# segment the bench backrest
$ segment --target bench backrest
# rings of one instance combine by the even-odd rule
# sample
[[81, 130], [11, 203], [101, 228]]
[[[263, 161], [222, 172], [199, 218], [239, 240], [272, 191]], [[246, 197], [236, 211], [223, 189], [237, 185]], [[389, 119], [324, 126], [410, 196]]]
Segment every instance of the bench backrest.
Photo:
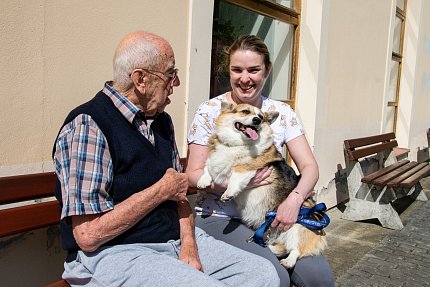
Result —
[[[54, 172], [41, 173], [4, 177], [0, 178], [0, 204], [12, 204], [7, 208], [0, 209], [0, 237], [14, 234], [56, 224], [58, 224], [60, 217], [60, 211], [56, 200], [41, 202], [36, 202], [32, 203], [31, 200], [40, 200], [44, 198], [48, 198], [54, 196], [55, 176]], [[18, 206], [15, 204], [30, 200], [29, 204]]]
[[355, 160], [385, 151], [386, 151], [398, 146], [394, 133], [388, 133], [384, 134], [361, 138], [349, 139], [344, 141], [344, 147], [346, 156], [350, 160]]
[[[59, 223], [60, 217], [60, 213], [59, 206], [56, 200], [41, 200], [55, 196], [54, 192], [56, 176], [54, 172], [39, 173], [15, 176], [0, 177], [0, 205], [9, 204], [6, 208], [3, 205], [0, 210], [0, 237], [19, 233], [57, 224]], [[197, 189], [189, 187], [188, 194], [192, 194], [196, 193]], [[186, 167], [186, 159], [181, 157], [181, 163]], [[17, 206], [16, 205], [24, 202], [27, 201], [25, 205]]]
[[[54, 196], [55, 178], [55, 172], [49, 172], [43, 173], [4, 177], [0, 178], [0, 204], [10, 204], [6, 209], [3, 205], [0, 211], [0, 237], [18, 233], [48, 226], [58, 224], [60, 217], [60, 213], [58, 204], [56, 200], [52, 200], [44, 202], [36, 202], [32, 203], [31, 200], [38, 200]], [[30, 201], [29, 204], [17, 206], [17, 203], [21, 203], [25, 201]]]

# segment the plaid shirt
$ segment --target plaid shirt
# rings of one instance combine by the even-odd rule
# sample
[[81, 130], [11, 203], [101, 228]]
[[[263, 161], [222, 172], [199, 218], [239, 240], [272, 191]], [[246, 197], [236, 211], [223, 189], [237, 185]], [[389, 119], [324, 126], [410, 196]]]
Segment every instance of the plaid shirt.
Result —
[[[93, 119], [89, 115], [80, 114], [72, 121], [64, 126], [60, 132], [56, 144], [56, 150], [54, 154], [54, 163], [57, 175], [61, 183], [63, 203], [61, 218], [74, 215], [95, 214], [105, 212], [114, 208], [113, 200], [108, 194], [113, 178], [113, 166], [107, 140]], [[115, 106], [128, 121], [135, 124], [143, 136], [144, 136], [154, 145], [154, 138], [150, 125], [154, 121], [146, 118], [144, 113], [111, 86], [109, 81], [104, 84], [103, 92], [112, 100]], [[171, 123], [173, 150], [172, 165], [177, 171], [183, 172], [178, 151], [174, 138], [173, 124]]]

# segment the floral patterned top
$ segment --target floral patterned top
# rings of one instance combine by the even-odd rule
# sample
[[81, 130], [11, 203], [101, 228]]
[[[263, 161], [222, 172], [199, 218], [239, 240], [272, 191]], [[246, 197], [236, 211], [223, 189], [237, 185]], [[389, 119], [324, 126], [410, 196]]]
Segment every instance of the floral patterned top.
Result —
[[[289, 141], [299, 136], [304, 134], [303, 128], [296, 114], [288, 104], [264, 97], [262, 97], [262, 112], [274, 111], [278, 111], [280, 115], [271, 126], [273, 131], [274, 143], [278, 151], [282, 153], [283, 145]], [[188, 143], [193, 143], [206, 146], [211, 135], [215, 133], [216, 129], [215, 121], [221, 111], [221, 102], [225, 101], [226, 103], [228, 92], [200, 104], [196, 112], [187, 137]], [[238, 217], [238, 213], [235, 206], [234, 201], [224, 203], [219, 200], [221, 193], [216, 193], [203, 191], [199, 191], [195, 209], [197, 215], [232, 217]]]

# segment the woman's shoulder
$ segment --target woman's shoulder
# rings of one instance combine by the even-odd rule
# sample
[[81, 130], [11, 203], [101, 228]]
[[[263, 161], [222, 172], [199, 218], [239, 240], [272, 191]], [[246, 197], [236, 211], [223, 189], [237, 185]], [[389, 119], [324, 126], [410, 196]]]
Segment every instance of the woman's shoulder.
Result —
[[203, 102], [199, 105], [198, 110], [200, 112], [211, 112], [217, 113], [220, 111], [221, 107], [221, 102], [226, 100], [225, 98], [225, 94], [223, 94], [218, 96]]
[[277, 111], [281, 113], [289, 113], [294, 112], [290, 106], [290, 105], [284, 102], [282, 102], [278, 100], [271, 99], [269, 98], [263, 97], [263, 111]]

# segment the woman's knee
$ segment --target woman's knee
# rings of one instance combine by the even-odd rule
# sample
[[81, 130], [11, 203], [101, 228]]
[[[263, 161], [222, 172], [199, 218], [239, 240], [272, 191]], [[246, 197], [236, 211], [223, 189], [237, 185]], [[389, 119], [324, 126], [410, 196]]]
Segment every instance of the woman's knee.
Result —
[[330, 287], [334, 286], [334, 277], [330, 266], [328, 262], [324, 256], [320, 255], [318, 256], [310, 256], [304, 257], [297, 261], [291, 276], [292, 281], [296, 286], [301, 287], [307, 287], [311, 286], [322, 287]]

